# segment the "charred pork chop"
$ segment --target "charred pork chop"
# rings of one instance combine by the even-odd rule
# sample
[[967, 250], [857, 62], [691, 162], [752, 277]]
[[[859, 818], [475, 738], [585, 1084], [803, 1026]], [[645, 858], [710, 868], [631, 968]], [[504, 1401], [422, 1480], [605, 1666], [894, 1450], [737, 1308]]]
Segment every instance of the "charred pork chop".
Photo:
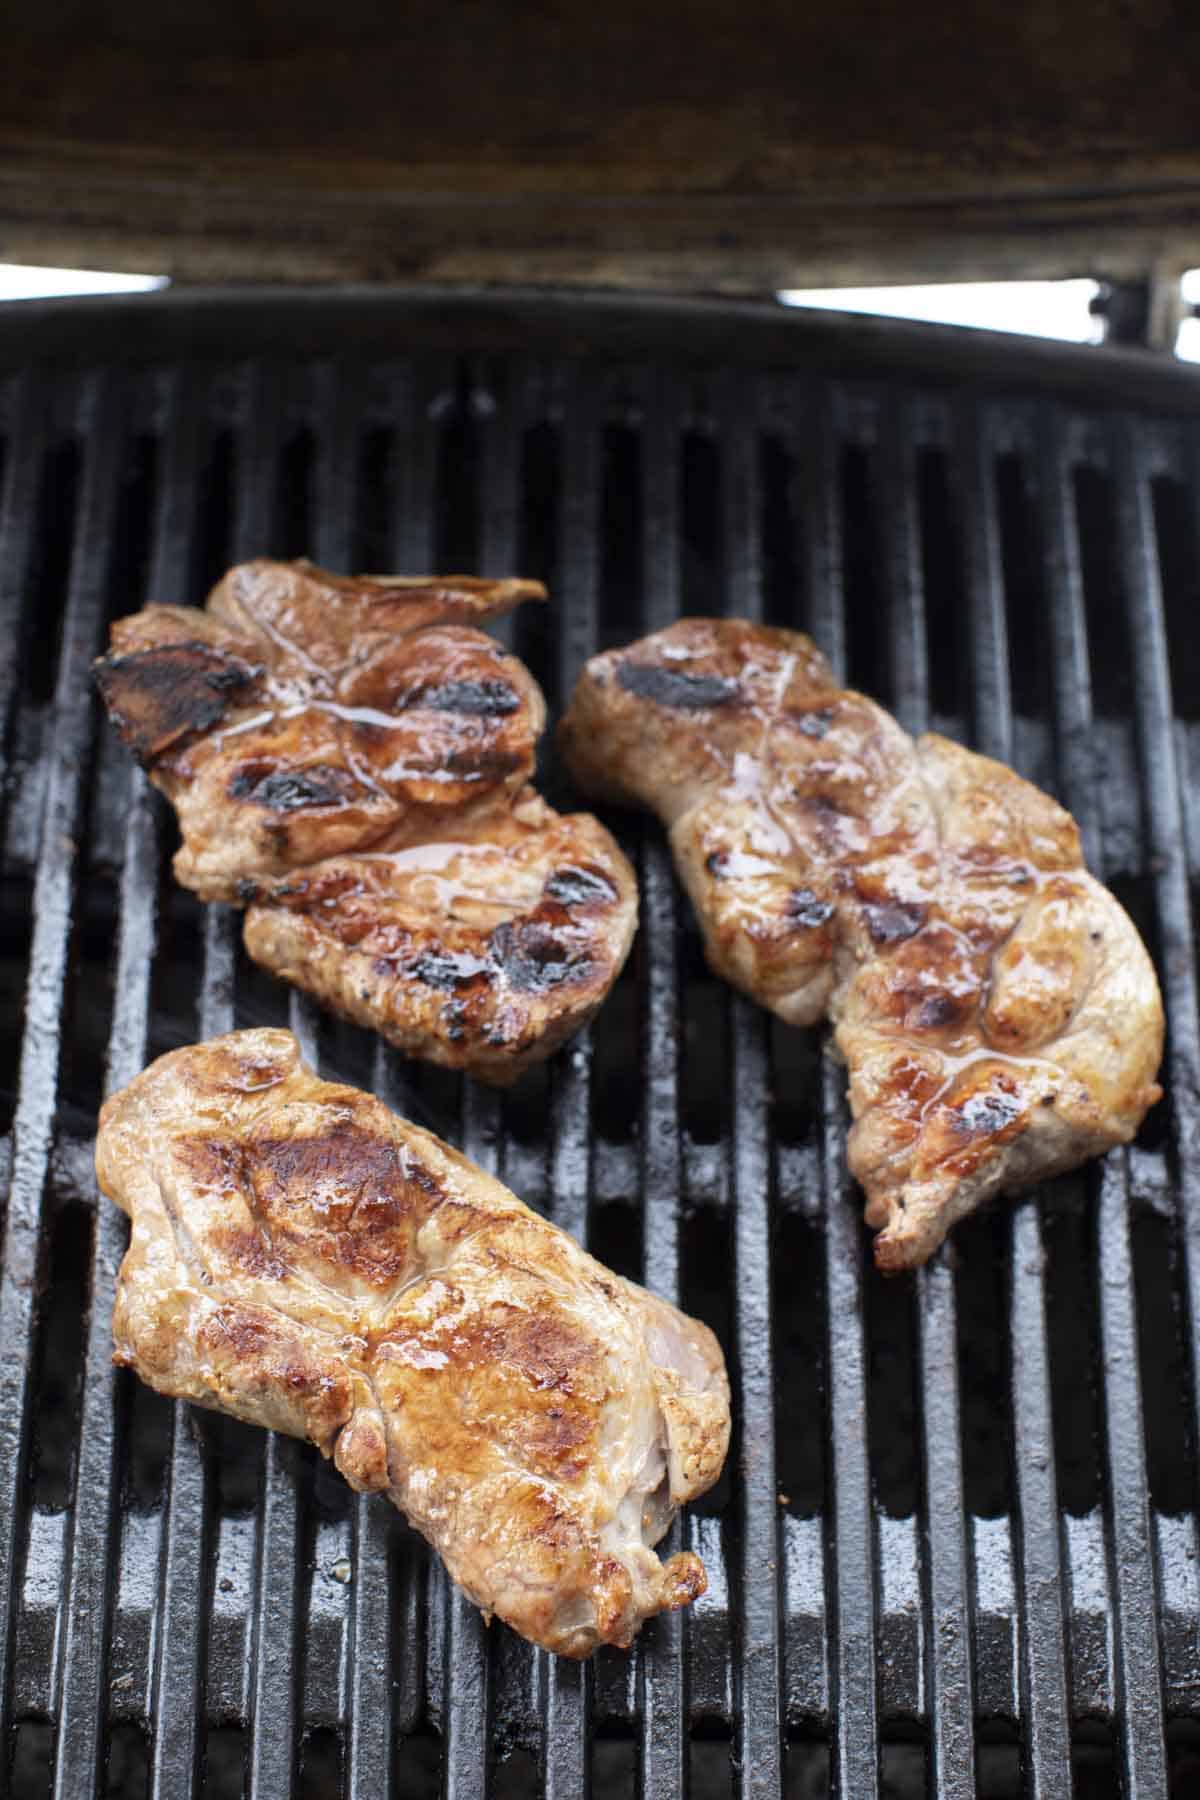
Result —
[[103, 1106], [96, 1155], [99, 1185], [133, 1220], [114, 1310], [115, 1358], [157, 1389], [314, 1442], [358, 1491], [384, 1493], [430, 1541], [473, 1602], [548, 1650], [581, 1658], [603, 1643], [628, 1646], [645, 1618], [688, 1603], [705, 1590], [704, 1567], [690, 1551], [661, 1562], [653, 1550], [680, 1505], [704, 1492], [719, 1476], [729, 1441], [729, 1393], [721, 1350], [708, 1328], [608, 1270], [462, 1156], [358, 1090], [317, 1079], [288, 1032], [254, 1029], [165, 1055]]
[[805, 636], [739, 621], [691, 619], [587, 664], [561, 728], [560, 745], [581, 787], [597, 796], [652, 807], [667, 825], [679, 873], [697, 911], [712, 968], [792, 1024], [811, 1025], [828, 1015], [849, 1076], [851, 1170], [866, 1190], [878, 1264], [889, 1270], [923, 1263], [956, 1220], [997, 1192], [1018, 1190], [1132, 1138], [1158, 1090], [1164, 1019], [1154, 969], [1134, 925], [1111, 894], [1086, 872], [1071, 815], [1006, 767], [932, 734], [914, 741], [873, 701], [838, 686], [822, 656]]
[[174, 864], [177, 878], [205, 899], [248, 905], [245, 942], [256, 960], [414, 1053], [503, 1084], [558, 1046], [594, 1013], [624, 962], [637, 918], [633, 873], [610, 836], [589, 816], [555, 815], [529, 786], [546, 706], [525, 667], [473, 624], [545, 593], [537, 582], [337, 577], [307, 565], [259, 561], [232, 569], [215, 588], [204, 611], [155, 604], [113, 626], [111, 652], [96, 665], [99, 688], [119, 733], [177, 809], [183, 841]]

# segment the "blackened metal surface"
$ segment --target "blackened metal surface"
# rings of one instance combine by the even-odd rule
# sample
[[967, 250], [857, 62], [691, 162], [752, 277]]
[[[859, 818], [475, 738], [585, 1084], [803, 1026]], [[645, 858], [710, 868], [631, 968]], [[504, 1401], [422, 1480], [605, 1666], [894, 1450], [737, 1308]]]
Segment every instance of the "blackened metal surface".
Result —
[[[720, 366], [713, 314], [653, 307], [640, 359], [631, 313], [504, 303], [471, 302], [457, 353], [449, 315], [375, 301], [280, 307], [273, 344], [259, 302], [231, 308], [228, 343], [176, 303], [153, 313], [152, 356], [104, 314], [105, 366], [59, 308], [29, 339], [71, 349], [70, 371], [35, 365], [0, 378], [0, 988], [9, 1009], [0, 1049], [0, 1169], [7, 1192], [0, 1302], [0, 1790], [24, 1794], [470, 1795], [699, 1792], [876, 1794], [1067, 1793], [1082, 1732], [1122, 1793], [1164, 1794], [1175, 1770], [1171, 1720], [1200, 1720], [1200, 1595], [1194, 1454], [1200, 1427], [1200, 1052], [1193, 901], [1200, 863], [1200, 693], [1195, 691], [1200, 427], [1186, 380], [1155, 417], [1089, 407], [1072, 361], [1069, 401], [1037, 389], [1046, 359], [1006, 355], [1003, 392], [974, 365], [924, 366], [908, 336], [892, 371], [878, 341], [857, 373], [846, 341], [737, 322], [736, 368]], [[1148, 933], [1169, 1005], [1168, 1096], [1128, 1151], [969, 1223], [919, 1278], [885, 1283], [873, 1270], [846, 1161], [842, 1078], [808, 1034], [785, 1031], [710, 976], [656, 827], [614, 816], [642, 883], [642, 928], [630, 965], [589, 1033], [502, 1098], [403, 1059], [277, 985], [243, 958], [233, 912], [201, 906], [169, 880], [174, 824], [96, 713], [87, 674], [111, 618], [153, 599], [197, 600], [231, 559], [304, 552], [337, 568], [517, 572], [547, 580], [554, 604], [501, 625], [559, 709], [586, 656], [690, 612], [722, 611], [810, 629], [844, 677], [876, 694], [913, 731], [932, 725], [1013, 763], [1072, 807], [1090, 859]], [[736, 1428], [727, 1476], [672, 1534], [705, 1558], [710, 1591], [688, 1614], [654, 1622], [628, 1657], [606, 1652], [581, 1670], [486, 1627], [391, 1508], [351, 1494], [308, 1449], [154, 1397], [109, 1363], [109, 1318], [125, 1222], [93, 1193], [89, 1161], [98, 1103], [154, 1054], [233, 1024], [289, 1022], [316, 1060], [446, 1134], [613, 1264], [710, 1319], [730, 1354]], [[551, 791], [571, 799], [548, 754]]]

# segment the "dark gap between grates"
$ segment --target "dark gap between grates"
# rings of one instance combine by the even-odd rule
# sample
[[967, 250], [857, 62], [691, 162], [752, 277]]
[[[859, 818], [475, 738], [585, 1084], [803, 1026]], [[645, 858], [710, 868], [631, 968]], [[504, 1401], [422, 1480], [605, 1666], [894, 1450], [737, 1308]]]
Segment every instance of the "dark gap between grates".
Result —
[[46, 1260], [45, 1285], [35, 1352], [34, 1429], [30, 1476], [31, 1505], [59, 1511], [71, 1503], [83, 1366], [83, 1352], [89, 1299], [88, 1284], [93, 1218], [89, 1210], [79, 1204], [63, 1204], [55, 1211]]
[[95, 1115], [103, 1098], [105, 1061], [113, 997], [114, 967], [112, 952], [119, 926], [119, 898], [116, 879], [110, 874], [93, 872], [83, 885], [75, 906], [75, 928], [71, 945], [72, 970], [67, 989], [60, 1082], [60, 1105], [76, 1110], [86, 1119]]
[[776, 1477], [780, 1500], [794, 1516], [818, 1516], [826, 1498], [825, 1413], [825, 1295], [823, 1247], [818, 1221], [783, 1210], [778, 1214], [773, 1249], [773, 1306], [776, 1385]]
[[1046, 1259], [1046, 1305], [1054, 1444], [1061, 1506], [1071, 1515], [1084, 1516], [1099, 1506], [1101, 1499], [1101, 1445], [1102, 1416], [1097, 1377], [1101, 1364], [1095, 1297], [1092, 1280], [1086, 1173], [1063, 1177], [1046, 1187], [1047, 1202], [1043, 1210], [1043, 1237]]
[[369, 1091], [374, 1089], [378, 1045], [381, 1040], [375, 1035], [330, 1012], [322, 1019], [322, 1063], [330, 1078]]
[[341, 1800], [342, 1788], [342, 1746], [337, 1732], [329, 1728], [313, 1730], [306, 1734], [302, 1746], [298, 1800]]
[[1187, 1513], [1194, 1505], [1191, 1383], [1184, 1340], [1182, 1278], [1174, 1221], [1143, 1209], [1133, 1218], [1132, 1237], [1146, 1438], [1147, 1466], [1151, 1501], [1159, 1511], [1169, 1514]]
[[147, 1060], [196, 1041], [200, 1034], [197, 973], [203, 960], [204, 904], [174, 882], [168, 866], [161, 881], [158, 916], [158, 946], [151, 973], [151, 990], [148, 1023]]
[[1116, 511], [1114, 483], [1106, 472], [1085, 464], [1074, 471], [1074, 489], [1088, 634], [1091, 650], [1092, 705], [1096, 716], [1128, 716], [1133, 708], [1132, 661], [1116, 536]]
[[206, 454], [200, 471], [196, 497], [197, 525], [193, 541], [193, 579], [185, 592], [153, 597], [180, 603], [200, 603], [229, 566], [233, 521], [233, 494], [236, 475], [236, 446], [233, 430], [225, 426], [208, 439]]
[[206, 1734], [200, 1794], [203, 1800], [244, 1800], [249, 1733], [241, 1726], [210, 1726]]
[[950, 1253], [957, 1266], [957, 1313], [964, 1493], [967, 1513], [984, 1517], [1001, 1517], [1010, 1506], [1010, 1445], [1011, 1423], [1006, 1284], [1008, 1205], [1004, 1200], [955, 1226]]
[[499, 570], [486, 572], [497, 575], [514, 573], [552, 583], [559, 554], [557, 523], [559, 508], [561, 460], [560, 430], [552, 421], [542, 420], [525, 430], [521, 438], [519, 564], [517, 571]]
[[395, 463], [397, 448], [395, 431], [389, 426], [372, 426], [362, 433], [359, 443], [357, 491], [358, 508], [355, 528], [359, 559], [356, 573], [413, 573], [417, 571], [392, 571], [392, 504], [397, 482]]
[[470, 573], [477, 569], [479, 537], [478, 498], [481, 458], [478, 428], [463, 383], [452, 397], [447, 396], [444, 411], [440, 395], [435, 414], [439, 428], [435, 462], [435, 491], [434, 542], [437, 573]]
[[[709, 1207], [693, 1207], [685, 1215], [681, 1229], [680, 1256], [680, 1303], [687, 1312], [707, 1322], [729, 1354], [733, 1344], [733, 1309], [729, 1292], [728, 1273], [730, 1252], [728, 1215]], [[733, 1467], [737, 1451], [733, 1446], [719, 1481], [704, 1495], [690, 1505], [689, 1512], [695, 1515], [724, 1513], [733, 1496]], [[735, 1446], [740, 1422], [734, 1418], [734, 1442]]]
[[784, 1784], [785, 1800], [827, 1800], [831, 1792], [831, 1762], [829, 1746], [824, 1742], [802, 1738], [792, 1740], [787, 1747]]
[[145, 1800], [149, 1787], [149, 1743], [145, 1729], [139, 1724], [128, 1722], [116, 1725], [110, 1731], [105, 1787], [105, 1800]]
[[11, 1800], [48, 1800], [51, 1790], [54, 1736], [53, 1726], [42, 1721], [24, 1720], [17, 1723], [12, 1750], [11, 1777]]
[[[1135, 924], [1162, 979], [1164, 960], [1159, 935], [1154, 879], [1150, 874], [1134, 876], [1114, 874], [1107, 877], [1107, 884]], [[1164, 1096], [1146, 1115], [1134, 1141], [1137, 1148], [1166, 1153], [1175, 1135], [1171, 1086], [1171, 1020], [1168, 1016], [1167, 1039], [1163, 1065], [1158, 1078]]]
[[847, 684], [888, 705], [891, 691], [891, 662], [887, 655], [886, 600], [880, 581], [882, 558], [874, 452], [859, 444], [844, 445], [839, 464], [842, 515], [847, 642]]
[[966, 647], [965, 597], [962, 570], [961, 529], [950, 486], [946, 453], [940, 449], [925, 447], [916, 453], [916, 480], [919, 532], [925, 596], [930, 708], [934, 714], [949, 715], [962, 710], [962, 686]]
[[995, 459], [995, 484], [1007, 621], [1012, 703], [1015, 712], [1040, 719], [1052, 716], [1052, 671], [1048, 638], [1048, 618], [1043, 579], [1044, 558], [1029, 467], [1024, 456], [1009, 452]]
[[[237, 1014], [235, 1022], [238, 1027], [266, 1027], [287, 1028], [289, 1021], [289, 1008], [292, 989], [283, 980], [255, 962], [241, 948], [239, 942], [237, 984]], [[234, 930], [240, 940], [243, 915], [238, 913]]]
[[438, 1800], [442, 1793], [442, 1742], [431, 1729], [426, 1728], [401, 1740], [398, 1751], [397, 1762], [399, 1778], [397, 1793], [404, 1800]]
[[[130, 1374], [123, 1378], [127, 1385], [128, 1407], [128, 1428], [123, 1462], [124, 1480], [123, 1502], [126, 1507], [147, 1513], [161, 1505], [165, 1489], [166, 1470], [171, 1448], [172, 1403]], [[100, 1205], [111, 1204], [101, 1198]]]
[[[727, 1739], [702, 1737], [692, 1739], [689, 1746], [689, 1770], [691, 1786], [691, 1800], [725, 1800], [733, 1795], [734, 1764], [732, 1746]], [[614, 1789], [611, 1800], [618, 1800], [618, 1792]]]
[[315, 561], [311, 521], [316, 440], [312, 428], [304, 425], [297, 429], [285, 443], [278, 461], [278, 476], [273, 523], [269, 530], [270, 542], [253, 551], [258, 555], [277, 555], [287, 558], [307, 557]]
[[308, 1539], [314, 1551], [319, 1527], [324, 1524], [345, 1522], [349, 1517], [354, 1505], [354, 1492], [329, 1460], [312, 1446], [296, 1443], [297, 1466], [303, 1468], [305, 1485], [310, 1495], [309, 1518], [307, 1522]]
[[159, 440], [149, 432], [138, 432], [126, 441], [107, 578], [109, 621], [135, 610], [147, 599], [160, 598], [146, 594], [154, 513], [159, 474]]
[[820, 1096], [823, 1049], [822, 1030], [797, 1028], [772, 1015], [769, 1019], [771, 1083], [770, 1100], [770, 1119], [773, 1138], [780, 1145], [800, 1145], [812, 1142], [820, 1119]]
[[761, 541], [764, 618], [768, 623], [795, 629], [800, 625], [801, 572], [798, 551], [798, 506], [796, 489], [798, 474], [795, 455], [785, 440], [772, 432], [760, 440], [759, 481], [761, 500]]
[[680, 513], [682, 528], [680, 581], [681, 585], [681, 610], [684, 615], [721, 614], [725, 609], [720, 494], [720, 454], [710, 435], [689, 429], [683, 433], [680, 463]]
[[597, 649], [605, 650], [621, 645], [642, 634], [641, 613], [642, 463], [640, 435], [630, 424], [610, 424], [603, 430], [601, 470], [601, 511], [599, 530], [602, 604]]
[[24, 691], [32, 705], [45, 705], [53, 695], [60, 656], [65, 615], [65, 592], [72, 551], [83, 452], [76, 438], [70, 438], [53, 445], [44, 457], [37, 506], [37, 524], [32, 538], [33, 552], [25, 584], [27, 597], [25, 609], [28, 648], [24, 673]]
[[188, 1414], [188, 1428], [198, 1437], [212, 1466], [214, 1496], [218, 1513], [232, 1517], [248, 1517], [253, 1513], [259, 1497], [263, 1441], [261, 1429], [222, 1413], [192, 1407]]
[[638, 1065], [638, 1025], [640, 1004], [637, 961], [640, 952], [636, 938], [632, 955], [592, 1024], [592, 1124], [598, 1138], [610, 1144], [630, 1143], [635, 1130], [641, 1093]]
[[630, 1737], [598, 1734], [593, 1741], [591, 1753], [591, 1800], [613, 1800], [634, 1794], [637, 1769], [637, 1747]]
[[1006, 1721], [988, 1720], [983, 1722], [977, 1732], [975, 1749], [978, 1778], [978, 1800], [1022, 1800], [1022, 1768], [1019, 1738], [1014, 1728]]
[[[919, 1438], [916, 1404], [917, 1365], [914, 1332], [914, 1286], [908, 1277], [885, 1279], [874, 1267], [864, 1233], [860, 1232], [867, 1341], [867, 1407], [871, 1480], [877, 1504], [892, 1517], [908, 1518], [917, 1512], [920, 1489]], [[861, 1211], [860, 1190], [850, 1185], [846, 1193], [832, 1195], [829, 1205], [849, 1205]]]
[[537, 1777], [537, 1762], [532, 1753], [518, 1746], [495, 1759], [492, 1777], [492, 1800], [523, 1800], [536, 1791]]
[[1072, 1766], [1075, 1800], [1123, 1800], [1124, 1789], [1120, 1777], [1113, 1732], [1105, 1723], [1086, 1721], [1078, 1724], [1072, 1743]]
[[518, 608], [513, 626], [513, 650], [529, 666], [546, 693], [550, 714], [547, 733], [538, 747], [538, 780], [555, 804], [566, 779], [550, 748], [556, 713], [566, 702], [567, 696], [557, 693], [557, 656], [553, 653], [568, 625], [562, 615], [564, 596], [556, 587], [560, 550], [570, 557], [577, 553], [577, 545], [560, 546], [558, 528], [560, 493], [561, 445], [557, 427], [544, 421], [524, 434], [521, 445], [520, 502], [517, 523], [516, 567], [485, 569], [484, 574], [499, 576], [515, 575], [544, 582], [549, 592], [548, 603], [532, 602]]
[[1200, 1794], [1200, 1723], [1197, 1719], [1180, 1717], [1167, 1721], [1167, 1734], [1171, 1800], [1191, 1800], [1194, 1795]]
[[884, 1741], [881, 1747], [880, 1766], [880, 1800], [923, 1800], [928, 1791], [928, 1750], [924, 1742], [910, 1740]]
[[0, 1127], [6, 1132], [10, 1129], [15, 1106], [27, 984], [29, 948], [33, 925], [32, 909], [33, 881], [28, 875], [6, 873], [0, 877], [0, 1015], [6, 1023], [0, 1033]]
[[1156, 538], [1161, 575], [1167, 642], [1171, 668], [1172, 693], [1176, 714], [1190, 721], [1200, 720], [1200, 552], [1197, 545], [1195, 509], [1190, 490], [1184, 483], [1162, 475], [1152, 483]]
[[546, 1119], [548, 1115], [552, 1077], [549, 1070], [543, 1065], [537, 1065], [523, 1075], [514, 1086], [503, 1094], [501, 1101], [505, 1135], [515, 1144], [527, 1150], [535, 1150], [544, 1144]]
[[589, 1251], [596, 1259], [620, 1275], [632, 1281], [639, 1281], [641, 1274], [641, 1249], [639, 1223], [636, 1207], [624, 1201], [607, 1203], [594, 1201], [589, 1217]]
[[730, 1099], [727, 1054], [723, 1049], [729, 1004], [729, 988], [708, 970], [698, 930], [692, 921], [687, 900], [680, 902], [689, 915], [679, 932], [680, 997], [683, 1036], [680, 1063], [679, 1103], [682, 1128], [693, 1143], [719, 1144], [728, 1129]]

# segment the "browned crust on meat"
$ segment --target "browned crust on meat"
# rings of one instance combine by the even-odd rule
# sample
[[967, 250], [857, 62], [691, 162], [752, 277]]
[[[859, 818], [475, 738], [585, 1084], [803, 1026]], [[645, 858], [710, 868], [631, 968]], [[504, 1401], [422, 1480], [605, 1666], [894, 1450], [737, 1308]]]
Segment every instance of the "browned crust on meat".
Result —
[[690, 1602], [705, 1588], [702, 1564], [687, 1552], [661, 1565], [652, 1548], [677, 1508], [717, 1478], [729, 1443], [728, 1388], [718, 1345], [705, 1326], [613, 1275], [455, 1151], [393, 1115], [370, 1095], [316, 1078], [287, 1032], [252, 1030], [164, 1056], [102, 1107], [96, 1151], [99, 1184], [133, 1219], [114, 1309], [115, 1356], [159, 1390], [312, 1440], [360, 1491], [385, 1492], [442, 1554], [452, 1575], [482, 1607], [559, 1654], [586, 1655], [599, 1643], [629, 1644], [645, 1617]]
[[[529, 671], [474, 625], [546, 593], [540, 583], [517, 580], [337, 576], [303, 562], [259, 560], [230, 569], [201, 612], [156, 604], [114, 625], [110, 653], [96, 664], [97, 685], [118, 731], [177, 809], [183, 842], [174, 862], [176, 877], [204, 898], [249, 906], [245, 944], [257, 961], [408, 1051], [504, 1085], [556, 1049], [592, 1016], [624, 963], [636, 922], [635, 878], [611, 837], [589, 817], [559, 818], [529, 788], [546, 705]], [[465, 855], [497, 850], [490, 869], [501, 903], [488, 910], [478, 882], [468, 879], [465, 912], [427, 901], [431, 883], [409, 878], [407, 860], [425, 844], [461, 847]], [[521, 893], [506, 898], [512, 867]]]
[[679, 872], [697, 909], [713, 969], [796, 1025], [830, 1017], [849, 1073], [849, 1166], [866, 1190], [880, 1267], [911, 1267], [927, 1259], [956, 1219], [998, 1192], [1014, 1192], [1132, 1138], [1158, 1090], [1164, 1016], [1154, 970], [1129, 916], [1084, 869], [1077, 828], [1067, 811], [1005, 767], [930, 733], [914, 742], [870, 699], [840, 687], [808, 638], [744, 621], [691, 619], [588, 663], [559, 731], [561, 749], [585, 791], [651, 806], [668, 825]]

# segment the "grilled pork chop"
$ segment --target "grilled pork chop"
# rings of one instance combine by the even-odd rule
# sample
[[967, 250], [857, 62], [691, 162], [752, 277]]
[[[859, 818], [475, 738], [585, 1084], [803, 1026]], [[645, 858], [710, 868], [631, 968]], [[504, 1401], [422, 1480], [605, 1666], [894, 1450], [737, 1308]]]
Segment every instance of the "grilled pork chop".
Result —
[[585, 792], [652, 807], [667, 825], [679, 873], [697, 911], [712, 968], [793, 1025], [811, 1025], [828, 1015], [849, 1074], [849, 1168], [866, 1189], [877, 1263], [887, 1270], [921, 1264], [960, 1218], [997, 1192], [1023, 1188], [1132, 1138], [1158, 1089], [1164, 1018], [1154, 969], [1135, 928], [1113, 896], [1086, 872], [1071, 815], [1006, 767], [932, 734], [913, 741], [877, 704], [837, 685], [823, 657], [806, 636], [738, 621], [691, 619], [587, 664], [561, 728], [560, 746]]
[[545, 1648], [580, 1658], [602, 1643], [627, 1646], [646, 1617], [689, 1603], [706, 1588], [702, 1563], [687, 1551], [661, 1563], [653, 1550], [680, 1505], [705, 1491], [720, 1474], [729, 1437], [729, 1389], [719, 1345], [707, 1327], [609, 1271], [461, 1155], [358, 1090], [317, 1079], [287, 1031], [252, 1029], [165, 1055], [103, 1106], [95, 1158], [100, 1186], [133, 1220], [114, 1307], [115, 1358], [158, 1390], [312, 1441], [358, 1491], [384, 1493], [429, 1540], [473, 1602]]
[[177, 879], [206, 899], [248, 905], [245, 942], [256, 960], [414, 1053], [503, 1084], [552, 1051], [594, 1013], [623, 964], [637, 919], [634, 875], [609, 835], [590, 816], [559, 817], [529, 787], [546, 706], [524, 666], [473, 624], [545, 593], [533, 582], [337, 577], [307, 565], [259, 561], [232, 569], [212, 592], [205, 611], [156, 604], [114, 625], [111, 652], [96, 665], [100, 690], [117, 729], [177, 810], [183, 841], [174, 864]]

